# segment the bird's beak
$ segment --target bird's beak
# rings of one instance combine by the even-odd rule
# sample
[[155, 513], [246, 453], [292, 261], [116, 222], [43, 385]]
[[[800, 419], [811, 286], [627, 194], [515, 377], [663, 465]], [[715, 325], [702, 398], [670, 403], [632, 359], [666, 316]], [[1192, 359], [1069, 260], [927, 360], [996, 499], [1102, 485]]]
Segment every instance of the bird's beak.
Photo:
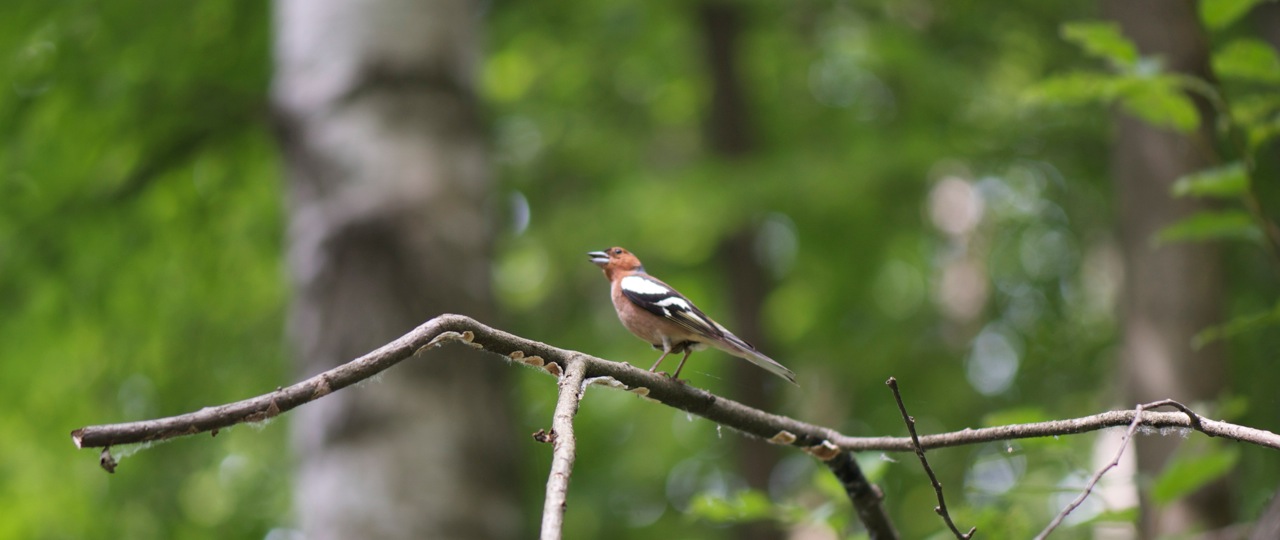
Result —
[[606, 265], [609, 261], [609, 257], [607, 253], [603, 251], [595, 251], [587, 253], [592, 263], [602, 267]]

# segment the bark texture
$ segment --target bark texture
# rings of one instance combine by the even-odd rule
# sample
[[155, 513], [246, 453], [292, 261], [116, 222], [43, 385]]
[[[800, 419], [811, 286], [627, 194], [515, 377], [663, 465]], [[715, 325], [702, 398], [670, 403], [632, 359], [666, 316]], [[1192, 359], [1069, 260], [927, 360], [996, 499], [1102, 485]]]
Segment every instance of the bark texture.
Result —
[[[462, 312], [487, 321], [493, 312], [489, 280], [491, 229], [485, 206], [491, 188], [472, 81], [478, 50], [478, 5], [461, 0], [420, 3], [383, 0], [278, 0], [275, 4], [275, 56], [274, 107], [290, 190], [288, 262], [295, 289], [289, 328], [300, 369], [313, 374], [355, 357], [444, 312]], [[335, 395], [300, 410], [292, 425], [299, 466], [295, 497], [301, 527], [309, 539], [513, 538], [520, 525], [516, 495], [506, 371], [499, 364], [447, 361], [404, 364], [394, 375]]]
[[[1180, 243], [1156, 247], [1152, 240], [1158, 230], [1203, 208], [1203, 202], [1189, 198], [1172, 198], [1169, 190], [1178, 177], [1214, 164], [1217, 159], [1212, 141], [1210, 116], [1204, 115], [1200, 131], [1185, 135], [1154, 126], [1118, 111], [1112, 166], [1120, 205], [1119, 223], [1126, 270], [1123, 304], [1123, 372], [1126, 385], [1124, 403], [1142, 403], [1168, 398], [1191, 404], [1217, 398], [1224, 387], [1226, 376], [1224, 351], [1219, 344], [1193, 351], [1189, 340], [1199, 331], [1222, 320], [1223, 267], [1215, 245], [1208, 243]], [[1104, 11], [1120, 23], [1125, 34], [1136, 43], [1142, 55], [1162, 57], [1167, 69], [1211, 80], [1207, 39], [1198, 21], [1195, 3], [1189, 0], [1105, 0]], [[1230, 524], [1232, 503], [1226, 484], [1218, 481], [1184, 500], [1162, 507], [1155, 506], [1143, 492], [1141, 531], [1144, 537], [1160, 537], [1194, 528], [1215, 529]], [[1136, 443], [1139, 472], [1146, 479], [1158, 474], [1182, 439], [1175, 437], [1144, 438]]]

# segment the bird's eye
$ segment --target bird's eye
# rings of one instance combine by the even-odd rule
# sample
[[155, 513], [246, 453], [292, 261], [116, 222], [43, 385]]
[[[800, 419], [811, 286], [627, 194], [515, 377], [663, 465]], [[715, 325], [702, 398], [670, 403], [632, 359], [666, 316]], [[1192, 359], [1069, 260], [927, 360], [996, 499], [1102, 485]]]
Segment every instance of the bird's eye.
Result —
[[616, 255], [621, 255], [623, 251], [623, 250], [619, 248], [615, 248], [613, 251], [613, 254]]

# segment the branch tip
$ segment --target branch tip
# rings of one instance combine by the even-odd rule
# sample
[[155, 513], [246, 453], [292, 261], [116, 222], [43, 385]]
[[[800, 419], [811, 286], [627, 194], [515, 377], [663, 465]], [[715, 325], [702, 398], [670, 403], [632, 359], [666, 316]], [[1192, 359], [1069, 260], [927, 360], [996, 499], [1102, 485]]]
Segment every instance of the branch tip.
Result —
[[934, 509], [957, 539], [966, 540], [968, 537], [960, 532], [948, 512], [942, 486], [927, 460], [924, 449], [920, 442], [915, 425], [915, 419], [907, 412], [896, 378], [890, 377], [887, 383], [891, 389], [902, 418], [908, 429], [913, 447], [917, 456], [929, 478], [936, 495], [938, 504]]

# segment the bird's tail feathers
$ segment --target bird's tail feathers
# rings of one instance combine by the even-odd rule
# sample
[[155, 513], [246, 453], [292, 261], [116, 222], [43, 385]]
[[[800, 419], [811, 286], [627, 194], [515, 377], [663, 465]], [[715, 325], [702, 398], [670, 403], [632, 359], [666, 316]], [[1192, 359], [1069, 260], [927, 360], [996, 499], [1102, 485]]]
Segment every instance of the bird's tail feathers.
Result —
[[723, 340], [718, 340], [717, 347], [730, 354], [747, 360], [773, 374], [785, 379], [793, 384], [798, 384], [794, 372], [755, 349], [751, 344], [726, 331]]

